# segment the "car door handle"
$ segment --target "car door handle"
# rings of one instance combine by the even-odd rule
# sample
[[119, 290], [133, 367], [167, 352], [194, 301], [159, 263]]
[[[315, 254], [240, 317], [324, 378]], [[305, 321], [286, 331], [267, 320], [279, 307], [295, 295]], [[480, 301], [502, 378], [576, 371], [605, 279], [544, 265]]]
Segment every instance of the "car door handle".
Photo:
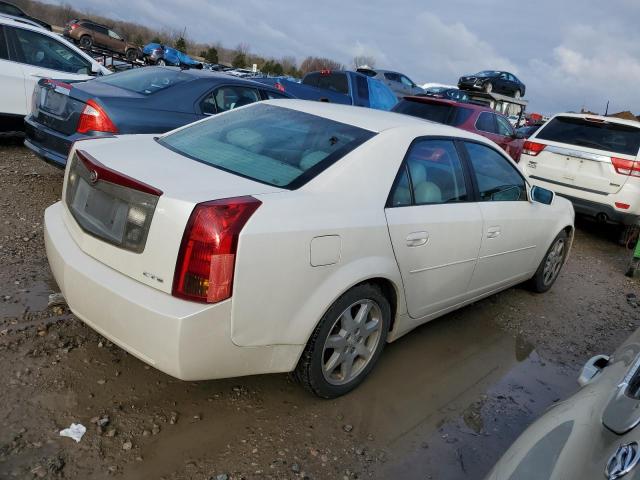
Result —
[[413, 232], [409, 234], [406, 238], [406, 242], [407, 246], [411, 247], [415, 247], [425, 245], [429, 238], [429, 234], [423, 231], [421, 232]]
[[487, 238], [495, 238], [499, 236], [501, 232], [501, 228], [498, 226], [492, 226], [487, 229]]

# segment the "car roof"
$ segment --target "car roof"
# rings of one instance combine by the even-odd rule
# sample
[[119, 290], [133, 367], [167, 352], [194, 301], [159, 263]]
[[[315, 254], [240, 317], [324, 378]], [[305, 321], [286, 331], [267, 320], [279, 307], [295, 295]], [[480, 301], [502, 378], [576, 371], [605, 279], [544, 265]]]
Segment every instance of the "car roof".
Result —
[[458, 106], [471, 109], [477, 111], [485, 111], [498, 114], [504, 116], [503, 114], [494, 110], [487, 106], [475, 104], [475, 103], [462, 102], [458, 102], [454, 100], [448, 99], [431, 97], [427, 96], [405, 96], [404, 99], [410, 101], [414, 101], [418, 103], [439, 104], [449, 105], [454, 106]]
[[585, 119], [592, 119], [604, 122], [614, 123], [626, 125], [638, 128], [640, 125], [640, 121], [629, 120], [616, 117], [606, 116], [591, 114], [562, 113], [558, 113], [552, 118], [559, 117], [569, 117]]
[[60, 38], [59, 36], [46, 29], [42, 25], [25, 18], [12, 16], [7, 14], [0, 14], [0, 24], [16, 26], [33, 30], [53, 36], [56, 38]]
[[[276, 90], [275, 88], [267, 84], [254, 81], [248, 78], [244, 78], [228, 74], [224, 72], [214, 71], [204, 68], [200, 69], [196, 68], [186, 68], [181, 70], [183, 74], [189, 75], [194, 79], [207, 79], [216, 78], [224, 82], [231, 82], [241, 84], [251, 84], [259, 88], [272, 90]], [[148, 69], [150, 68], [174, 70], [174, 71], [180, 69], [180, 67], [168, 66], [154, 66], [152, 67], [143, 67]]]
[[426, 120], [408, 115], [363, 107], [305, 100], [289, 99], [287, 100], [268, 100], [263, 103], [299, 111], [323, 117], [332, 120], [361, 128], [377, 133], [390, 129], [418, 127], [423, 129], [427, 124], [434, 135], [451, 136], [478, 139], [484, 138], [469, 132], [453, 127]]

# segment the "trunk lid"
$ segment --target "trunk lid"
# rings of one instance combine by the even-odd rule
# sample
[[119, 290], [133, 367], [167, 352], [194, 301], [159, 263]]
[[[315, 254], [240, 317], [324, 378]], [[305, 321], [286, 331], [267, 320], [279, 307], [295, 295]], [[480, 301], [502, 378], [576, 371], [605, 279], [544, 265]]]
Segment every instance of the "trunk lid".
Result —
[[[124, 138], [114, 138], [77, 142], [65, 179], [63, 198], [65, 205], [65, 220], [72, 236], [80, 248], [87, 254], [121, 273], [170, 294], [176, 262], [186, 224], [196, 204], [205, 201], [250, 195], [276, 193], [284, 190], [256, 182], [195, 161], [174, 152], [157, 143], [152, 135], [132, 135]], [[89, 158], [88, 164], [81, 159], [83, 155]]]
[[528, 166], [532, 177], [598, 194], [605, 195], [617, 193], [628, 180], [628, 176], [617, 173], [612, 163], [612, 157], [626, 160], [637, 161], [640, 144], [640, 128], [598, 118], [590, 120], [579, 117], [564, 117], [560, 116], [553, 119], [532, 136], [529, 140], [537, 143], [544, 144], [545, 148], [535, 157], [528, 157]]
[[35, 121], [63, 134], [68, 135], [75, 133], [78, 126], [78, 121], [87, 101], [93, 98], [100, 98], [102, 104], [107, 103], [109, 98], [143, 99], [143, 95], [98, 81], [82, 81], [76, 82], [41, 79], [34, 89], [32, 105], [32, 117]]

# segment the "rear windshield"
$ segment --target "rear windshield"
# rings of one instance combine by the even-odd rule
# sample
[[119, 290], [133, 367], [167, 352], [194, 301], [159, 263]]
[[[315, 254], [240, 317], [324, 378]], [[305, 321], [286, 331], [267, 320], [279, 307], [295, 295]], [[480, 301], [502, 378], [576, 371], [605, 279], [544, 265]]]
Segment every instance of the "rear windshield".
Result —
[[149, 95], [167, 88], [192, 79], [192, 76], [176, 67], [174, 68], [141, 68], [133, 69], [94, 79], [97, 81], [118, 87], [144, 95]]
[[625, 125], [616, 123], [593, 120], [592, 121], [576, 117], [555, 117], [539, 130], [536, 136], [538, 139], [603, 150], [616, 153], [637, 156], [640, 149], [640, 128]]
[[314, 72], [306, 75], [303, 80], [303, 84], [325, 89], [344, 94], [349, 94], [349, 87], [347, 77], [345, 73], [328, 73]]
[[192, 125], [159, 139], [159, 143], [176, 152], [198, 161], [235, 174], [270, 185], [291, 189], [297, 188], [316, 176], [330, 165], [375, 135], [373, 132], [313, 115], [272, 105], [255, 104], [248, 107], [230, 111]]
[[452, 105], [436, 103], [425, 103], [407, 100], [401, 100], [392, 110], [392, 111], [409, 115], [444, 124], [453, 126], [457, 126], [461, 125], [471, 116], [472, 110], [467, 108]]

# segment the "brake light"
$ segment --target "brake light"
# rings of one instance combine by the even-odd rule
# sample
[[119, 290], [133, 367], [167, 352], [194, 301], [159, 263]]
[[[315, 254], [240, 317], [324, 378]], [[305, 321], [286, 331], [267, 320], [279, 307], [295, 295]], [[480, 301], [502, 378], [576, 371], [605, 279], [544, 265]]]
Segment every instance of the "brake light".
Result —
[[87, 133], [91, 131], [101, 132], [118, 133], [118, 130], [112, 121], [103, 109], [91, 98], [86, 104], [80, 116], [77, 128], [77, 133]]
[[616, 208], [623, 209], [629, 209], [631, 205], [623, 203], [619, 202], [615, 202], [615, 204]]
[[640, 177], [640, 162], [636, 161], [619, 158], [615, 157], [611, 157], [611, 161], [613, 165], [616, 172], [622, 175], [637, 177]]
[[246, 223], [261, 204], [259, 200], [249, 196], [245, 196], [201, 203], [196, 206], [191, 214], [184, 233], [177, 260], [172, 291], [174, 296], [206, 303], [216, 303], [231, 297], [232, 292], [235, 260], [239, 235]]
[[536, 156], [547, 147], [545, 146], [547, 145], [531, 141], [525, 141], [523, 145], [523, 153], [532, 156]]
[[285, 88], [280, 82], [276, 82], [274, 86], [275, 86], [276, 89], [282, 92], [285, 92]]
[[79, 24], [75, 23], [73, 24], [71, 24], [70, 27], [72, 30], [78, 28], [79, 26]]
[[321, 69], [320, 72], [321, 75], [324, 76], [330, 75], [333, 72], [329, 69]]

